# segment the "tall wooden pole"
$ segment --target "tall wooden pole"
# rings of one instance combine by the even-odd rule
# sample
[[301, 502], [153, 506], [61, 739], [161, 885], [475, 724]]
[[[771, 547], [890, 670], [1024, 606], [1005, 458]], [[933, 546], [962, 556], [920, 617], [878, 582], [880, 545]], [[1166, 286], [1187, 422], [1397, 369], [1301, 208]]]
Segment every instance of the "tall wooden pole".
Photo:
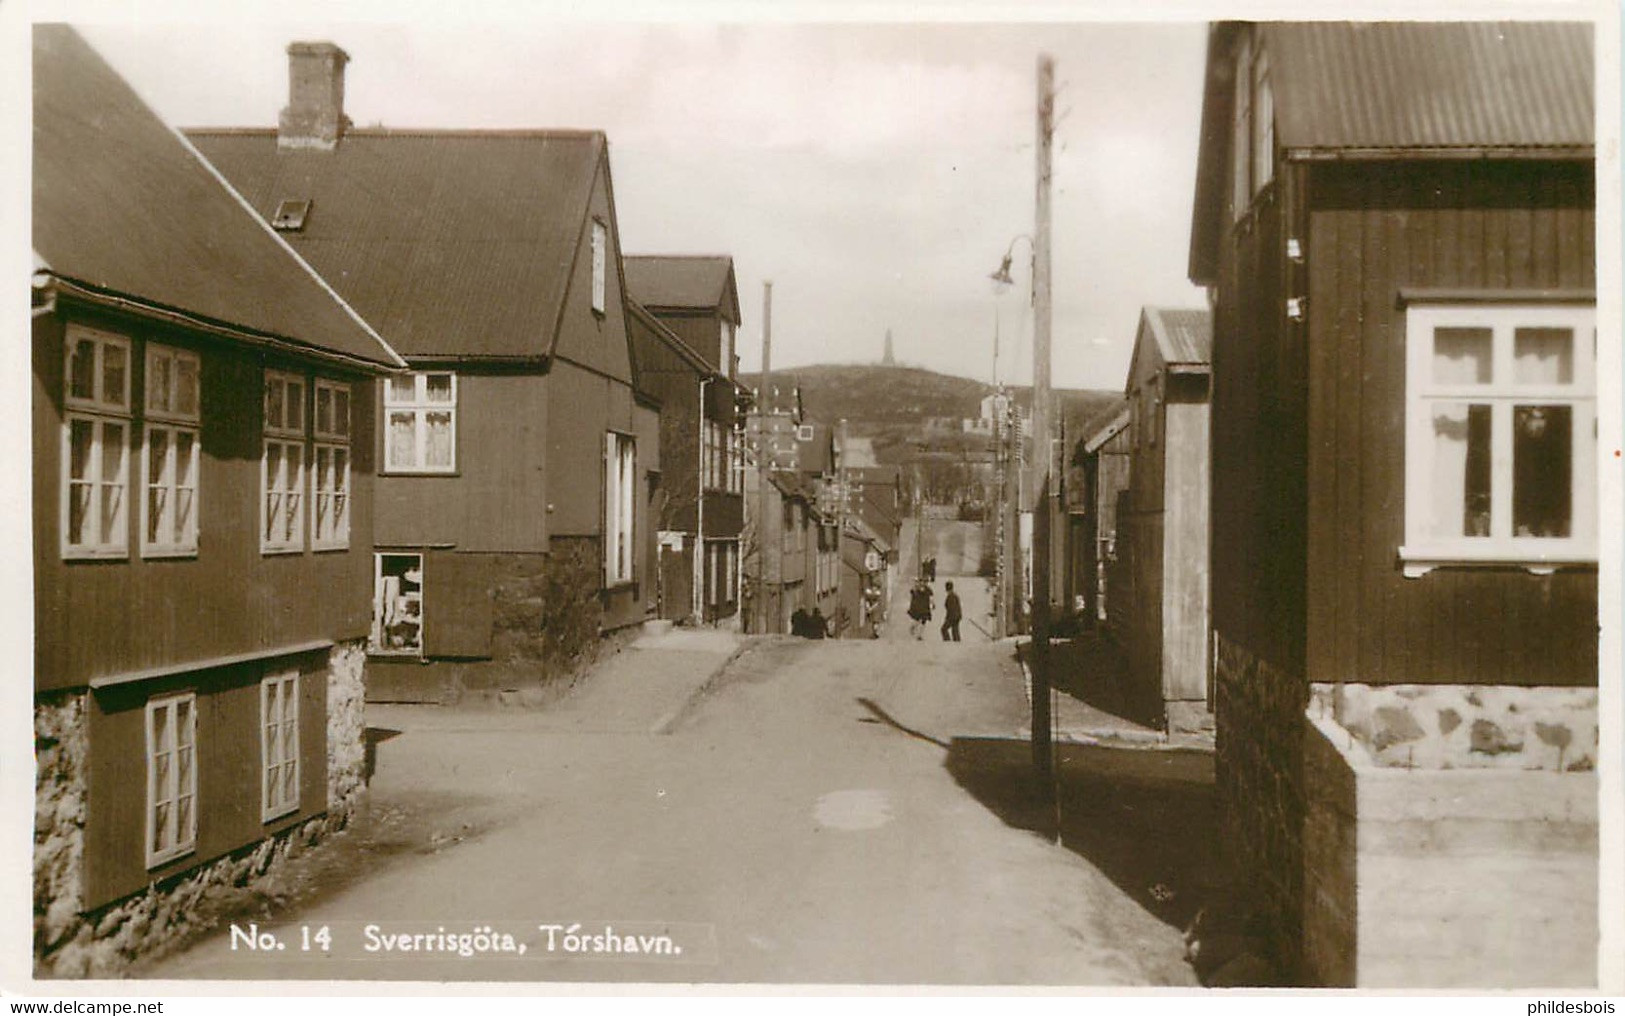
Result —
[[757, 632], [763, 634], [773, 633], [779, 612], [776, 608], [778, 572], [777, 558], [781, 548], [776, 529], [777, 513], [770, 512], [769, 486], [772, 468], [771, 425], [772, 382], [771, 365], [771, 326], [772, 281], [765, 281], [763, 299], [762, 369], [756, 410], [758, 418], [757, 440], [758, 492], [758, 567], [759, 583]]
[[1030, 502], [1034, 513], [1033, 571], [1032, 703], [1031, 716], [1033, 763], [1045, 795], [1053, 792], [1053, 748], [1051, 738], [1049, 626], [1051, 615], [1051, 517], [1050, 492], [1052, 487], [1050, 438], [1051, 394], [1051, 276], [1050, 197], [1054, 93], [1054, 62], [1047, 53], [1038, 57], [1036, 204], [1033, 277], [1034, 337], [1033, 453], [1035, 495]]

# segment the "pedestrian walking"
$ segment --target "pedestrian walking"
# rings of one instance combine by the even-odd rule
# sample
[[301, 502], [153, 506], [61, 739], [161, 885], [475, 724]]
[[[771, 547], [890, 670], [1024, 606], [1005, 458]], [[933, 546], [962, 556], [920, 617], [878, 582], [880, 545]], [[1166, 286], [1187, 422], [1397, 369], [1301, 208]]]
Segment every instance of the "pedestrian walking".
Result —
[[922, 582], [917, 582], [911, 591], [908, 613], [911, 620], [910, 633], [917, 640], [922, 639], [925, 625], [929, 623], [932, 617], [931, 600], [931, 590]]
[[953, 582], [949, 580], [946, 584], [945, 609], [945, 619], [941, 629], [942, 640], [956, 642], [961, 641], [960, 634], [960, 625], [962, 618], [962, 608], [960, 598], [954, 590]]
[[807, 624], [807, 637], [814, 639], [825, 639], [829, 633], [828, 623], [820, 608], [815, 605]]

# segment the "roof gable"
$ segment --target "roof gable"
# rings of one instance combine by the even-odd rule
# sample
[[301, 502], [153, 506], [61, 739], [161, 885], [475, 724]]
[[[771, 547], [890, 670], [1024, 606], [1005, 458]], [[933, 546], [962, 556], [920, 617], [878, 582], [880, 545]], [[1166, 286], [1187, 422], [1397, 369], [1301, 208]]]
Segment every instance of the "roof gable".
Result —
[[97, 53], [67, 25], [39, 25], [34, 28], [33, 243], [37, 258], [63, 279], [226, 326], [281, 339], [319, 351], [380, 365], [403, 365], [392, 349], [254, 214], [191, 146], [157, 117]]
[[624, 258], [627, 283], [633, 297], [645, 307], [662, 309], [719, 310], [724, 318], [738, 324], [741, 318], [732, 258], [726, 255], [631, 255]]
[[274, 130], [192, 130], [187, 133], [267, 220], [285, 199], [312, 201], [304, 228], [288, 235], [291, 244], [408, 358], [483, 359], [544, 358], [553, 349], [573, 267], [583, 242], [593, 189], [606, 149], [602, 133], [577, 131], [436, 131], [348, 130], [334, 150], [279, 149]]

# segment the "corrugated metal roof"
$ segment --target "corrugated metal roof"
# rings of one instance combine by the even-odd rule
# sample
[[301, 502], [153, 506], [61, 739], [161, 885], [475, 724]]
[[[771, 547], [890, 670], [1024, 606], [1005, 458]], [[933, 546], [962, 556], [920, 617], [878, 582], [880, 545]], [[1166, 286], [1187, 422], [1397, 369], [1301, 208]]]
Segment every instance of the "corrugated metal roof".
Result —
[[303, 230], [286, 234], [289, 242], [406, 357], [540, 357], [550, 352], [605, 142], [601, 133], [577, 131], [401, 131], [349, 130], [334, 150], [278, 149], [274, 130], [188, 131], [188, 136], [268, 221], [284, 199], [313, 201]]
[[1593, 34], [1591, 24], [1542, 22], [1373, 23], [1275, 23], [1261, 26], [1275, 95], [1278, 140], [1287, 148], [1344, 149], [1502, 148], [1586, 146], [1593, 144]]
[[623, 258], [628, 289], [638, 302], [649, 308], [700, 309], [722, 308], [736, 323], [739, 319], [737, 296], [733, 290], [732, 259], [725, 255], [630, 255]]
[[34, 28], [33, 249], [57, 276], [224, 325], [286, 339], [379, 364], [399, 365], [394, 353], [270, 232], [178, 135], [163, 123], [79, 35], [65, 25], [39, 25]]
[[1211, 360], [1212, 338], [1212, 314], [1206, 309], [1175, 309], [1146, 307], [1143, 314], [1158, 345], [1158, 350], [1165, 364], [1208, 364]]

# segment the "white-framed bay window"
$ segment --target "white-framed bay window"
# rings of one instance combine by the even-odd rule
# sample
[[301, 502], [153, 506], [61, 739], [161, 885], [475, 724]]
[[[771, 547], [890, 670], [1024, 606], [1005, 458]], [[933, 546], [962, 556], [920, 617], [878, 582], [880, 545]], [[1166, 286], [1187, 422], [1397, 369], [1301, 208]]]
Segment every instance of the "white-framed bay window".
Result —
[[633, 581], [636, 550], [634, 543], [634, 518], [636, 491], [635, 464], [635, 440], [629, 435], [611, 432], [606, 434], [604, 559], [606, 585], [614, 585]]
[[1595, 310], [1593, 305], [1488, 303], [1412, 304], [1406, 308], [1407, 378], [1406, 388], [1405, 542], [1398, 552], [1408, 577], [1445, 565], [1517, 565], [1541, 573], [1560, 565], [1596, 562], [1597, 546]]
[[145, 357], [145, 415], [142, 431], [142, 482], [145, 495], [142, 501], [141, 552], [144, 557], [191, 556], [197, 554], [201, 363], [197, 353], [148, 342]]
[[267, 822], [295, 811], [299, 808], [299, 672], [291, 669], [266, 675], [260, 684], [262, 820]]
[[349, 384], [318, 378], [314, 382], [315, 407], [314, 412], [312, 461], [313, 473], [313, 546], [317, 549], [343, 549], [349, 546], [350, 520], [350, 476], [351, 390]]
[[72, 323], [66, 329], [65, 362], [62, 499], [60, 508], [61, 547], [64, 558], [126, 557], [128, 553], [129, 446], [133, 422], [131, 399], [131, 340], [125, 336]]
[[385, 422], [385, 471], [392, 473], [413, 474], [452, 473], [456, 471], [456, 418], [458, 399], [458, 383], [455, 373], [430, 371], [391, 376], [386, 382], [384, 396]]
[[196, 694], [188, 693], [153, 698], [145, 707], [146, 805], [146, 867], [152, 868], [193, 851], [196, 845], [197, 817]]
[[304, 529], [306, 473], [306, 379], [301, 375], [266, 369], [264, 383], [263, 444], [261, 474], [261, 550], [266, 553], [297, 552], [304, 548]]

